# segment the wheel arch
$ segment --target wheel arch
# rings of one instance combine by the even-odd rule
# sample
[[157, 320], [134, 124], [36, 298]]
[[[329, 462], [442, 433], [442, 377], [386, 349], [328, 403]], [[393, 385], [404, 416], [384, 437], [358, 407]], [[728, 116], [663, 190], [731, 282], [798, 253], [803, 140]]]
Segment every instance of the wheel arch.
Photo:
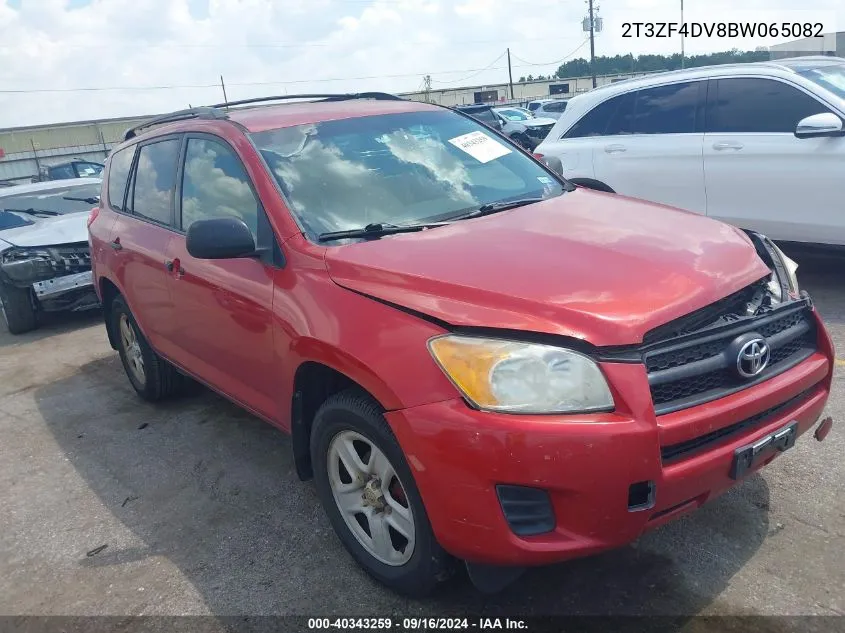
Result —
[[401, 403], [395, 393], [373, 372], [358, 361], [349, 357], [342, 352], [335, 352], [335, 362], [328, 362], [323, 354], [310, 356], [300, 361], [293, 375], [291, 393], [290, 428], [292, 448], [297, 474], [302, 481], [311, 479], [313, 475], [310, 453], [310, 439], [312, 424], [318, 409], [331, 395], [350, 388], [358, 389], [373, 399], [384, 412], [402, 407]]
[[111, 317], [111, 305], [115, 298], [119, 296], [123, 296], [119, 288], [113, 281], [106, 277], [101, 277], [98, 281], [98, 288], [103, 310], [103, 318], [107, 333], [109, 343], [113, 350], [118, 350], [118, 341], [117, 334], [114, 329]]

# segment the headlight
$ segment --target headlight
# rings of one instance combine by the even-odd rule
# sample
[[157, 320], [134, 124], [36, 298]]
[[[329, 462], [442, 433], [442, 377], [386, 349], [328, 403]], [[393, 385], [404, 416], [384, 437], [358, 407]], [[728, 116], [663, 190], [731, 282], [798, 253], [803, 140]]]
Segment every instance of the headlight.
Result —
[[768, 238], [761, 236], [767, 248], [775, 261], [775, 268], [768, 286], [769, 290], [779, 302], [787, 301], [790, 297], [784, 296], [783, 289], [785, 285], [788, 294], [799, 296], [800, 290], [796, 274], [798, 265], [788, 257]]
[[2, 253], [2, 259], [0, 265], [4, 274], [14, 281], [22, 282], [34, 281], [55, 275], [51, 254], [47, 250], [31, 249], [10, 249]]
[[447, 335], [429, 340], [429, 350], [444, 372], [469, 401], [479, 409], [524, 414], [579, 413], [613, 410], [613, 399], [604, 376], [596, 363], [586, 356], [570, 350], [546, 345], [452, 335]]

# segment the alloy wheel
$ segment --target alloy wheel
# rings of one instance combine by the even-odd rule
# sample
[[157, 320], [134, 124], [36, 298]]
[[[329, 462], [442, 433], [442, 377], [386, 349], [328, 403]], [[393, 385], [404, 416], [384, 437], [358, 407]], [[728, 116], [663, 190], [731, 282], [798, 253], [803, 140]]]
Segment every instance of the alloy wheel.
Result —
[[128, 367], [133, 375], [140, 385], [145, 385], [146, 381], [146, 376], [142, 351], [133, 325], [125, 313], [120, 315], [120, 331], [121, 341]]
[[367, 552], [379, 561], [390, 566], [399, 566], [408, 562], [413, 554], [415, 541], [415, 527], [413, 513], [404, 487], [387, 457], [373, 442], [357, 432], [348, 430], [338, 433], [332, 440], [328, 449], [328, 474], [334, 500], [348, 528]]

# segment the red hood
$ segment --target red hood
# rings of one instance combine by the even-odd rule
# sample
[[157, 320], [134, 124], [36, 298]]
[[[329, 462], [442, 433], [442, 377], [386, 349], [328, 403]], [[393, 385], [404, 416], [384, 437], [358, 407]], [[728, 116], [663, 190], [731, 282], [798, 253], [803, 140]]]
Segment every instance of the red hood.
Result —
[[637, 200], [580, 190], [540, 203], [431, 230], [331, 248], [326, 251], [327, 268], [333, 280], [340, 285], [437, 318], [451, 324], [551, 333], [576, 337], [600, 346], [640, 343], [647, 331], [712, 303], [769, 274], [747, 237], [731, 226], [696, 215]]

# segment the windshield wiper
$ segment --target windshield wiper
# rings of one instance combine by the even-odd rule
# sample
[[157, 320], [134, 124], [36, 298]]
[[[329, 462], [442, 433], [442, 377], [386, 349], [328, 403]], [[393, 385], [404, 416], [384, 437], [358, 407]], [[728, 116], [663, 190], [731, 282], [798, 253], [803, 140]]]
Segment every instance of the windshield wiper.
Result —
[[474, 218], [494, 213], [524, 206], [544, 201], [548, 198], [525, 198], [515, 200], [495, 202], [482, 205], [476, 209], [466, 214], [453, 218], [461, 220]]
[[55, 211], [43, 210], [31, 208], [25, 209], [4, 208], [3, 210], [7, 212], [27, 214], [28, 215], [38, 215], [57, 216], [61, 214]]
[[425, 223], [406, 225], [398, 225], [387, 223], [372, 223], [362, 228], [340, 231], [329, 232], [318, 235], [318, 240], [321, 242], [350, 238], [373, 237], [378, 237], [402, 233], [415, 232], [447, 225], [451, 222], [437, 222], [435, 223]]
[[90, 197], [84, 197], [64, 196], [62, 199], [70, 201], [76, 201], [83, 202], [89, 204], [99, 204], [101, 198], [92, 196]]

